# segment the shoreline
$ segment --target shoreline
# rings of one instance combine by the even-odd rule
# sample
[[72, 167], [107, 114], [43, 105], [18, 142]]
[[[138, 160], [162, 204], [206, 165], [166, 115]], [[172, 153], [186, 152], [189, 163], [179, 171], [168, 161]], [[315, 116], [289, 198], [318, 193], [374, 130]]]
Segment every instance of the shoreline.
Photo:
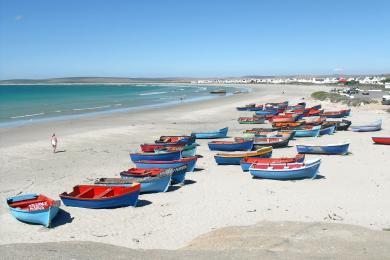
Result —
[[[267, 180], [255, 180], [234, 166], [217, 166], [213, 158], [214, 152], [209, 151], [206, 140], [199, 140], [198, 154], [203, 156], [196, 165], [203, 170], [188, 174], [188, 182], [184, 186], [165, 193], [141, 195], [142, 206], [135, 208], [123, 208], [112, 210], [94, 210], [64, 207], [55, 227], [50, 230], [16, 221], [4, 207], [0, 207], [0, 220], [3, 226], [0, 232], [0, 244], [72, 241], [93, 241], [131, 248], [143, 248], [179, 249], [189, 244], [195, 237], [223, 227], [249, 225], [262, 221], [283, 221], [344, 223], [362, 226], [376, 230], [389, 227], [390, 202], [386, 199], [390, 196], [387, 170], [390, 166], [387, 147], [371, 145], [370, 133], [340, 132], [334, 135], [293, 141], [291, 147], [274, 150], [273, 157], [290, 156], [296, 153], [294, 145], [299, 142], [312, 143], [333, 143], [347, 140], [351, 142], [351, 154], [347, 156], [320, 156], [323, 160], [320, 171], [323, 179], [279, 182]], [[132, 166], [127, 152], [138, 149], [140, 143], [153, 141], [161, 135], [179, 134], [216, 129], [229, 126], [229, 136], [234, 137], [253, 126], [237, 124], [237, 118], [247, 113], [236, 111], [235, 106], [253, 102], [260, 103], [287, 100], [295, 104], [304, 97], [309, 104], [322, 103], [327, 110], [334, 110], [344, 106], [311, 100], [309, 95], [316, 90], [322, 90], [317, 86], [294, 86], [289, 88], [271, 85], [246, 94], [234, 95], [223, 98], [180, 105], [163, 109], [153, 109], [136, 113], [126, 113], [85, 119], [25, 126], [6, 130], [0, 128], [0, 156], [1, 199], [20, 193], [39, 192], [56, 199], [61, 192], [70, 190], [73, 185], [91, 182], [94, 178], [116, 176], [120, 171]], [[352, 108], [352, 121], [357, 124], [381, 117], [385, 120], [381, 135], [390, 134], [390, 114], [376, 110], [372, 111], [365, 108]], [[55, 131], [59, 139], [59, 149], [65, 151], [54, 155], [50, 149], [50, 135]], [[342, 220], [329, 219], [329, 214], [340, 216]], [[284, 89], [286, 94], [280, 94]]]
[[[122, 107], [122, 104], [107, 104], [106, 102], [100, 103], [96, 103], [94, 107], [76, 108], [70, 109], [67, 113], [55, 115], [52, 111], [40, 111], [39, 113], [22, 115], [20, 116], [13, 116], [7, 119], [9, 120], [0, 122], [0, 128], [10, 128], [32, 124], [39, 124], [43, 122], [47, 122], [69, 120], [82, 119], [86, 117], [92, 117], [106, 114], [110, 114], [132, 112], [137, 112], [150, 109], [159, 109], [167, 107], [174, 106], [184, 103], [198, 102], [204, 100], [209, 100], [226, 96], [234, 95], [234, 93], [227, 93], [224, 95], [209, 94], [207, 95], [202, 95], [167, 101], [171, 98], [160, 98], [160, 103], [130, 106], [126, 105]], [[172, 84], [156, 83], [158, 84], [149, 83], [147, 84], [123, 84], [126, 86], [140, 87], [149, 85], [156, 86], [167, 86], [176, 87], [180, 86], [184, 88], [187, 87], [197, 87], [197, 84], [187, 84], [183, 85], [178, 83]], [[237, 85], [233, 86], [220, 86], [226, 89], [235, 89], [242, 91], [251, 92], [252, 89], [244, 86]], [[55, 84], [61, 86], [73, 85], [77, 86], [86, 84], [70, 84]], [[98, 86], [107, 85], [113, 85], [117, 86], [119, 84], [98, 84]], [[203, 88], [212, 87], [215, 87], [211, 85], [204, 85]], [[136, 94], [135, 97], [139, 96], [148, 95], [150, 94]], [[34, 84], [26, 84], [22, 86], [31, 86]], [[85, 111], [80, 113], [74, 111]], [[53, 111], [55, 112], [63, 112], [65, 111]], [[45, 84], [36, 84], [41, 86]], [[47, 114], [47, 116], [40, 117], [42, 116]], [[47, 84], [51, 86], [53, 84]], [[93, 84], [95, 87], [97, 84]]]

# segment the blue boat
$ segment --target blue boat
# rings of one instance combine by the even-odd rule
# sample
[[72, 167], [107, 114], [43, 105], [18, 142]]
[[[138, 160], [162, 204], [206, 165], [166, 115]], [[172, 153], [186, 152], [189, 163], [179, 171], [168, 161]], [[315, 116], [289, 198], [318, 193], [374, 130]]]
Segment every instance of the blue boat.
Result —
[[249, 171], [250, 166], [253, 164], [277, 164], [275, 163], [281, 164], [298, 162], [302, 163], [305, 159], [305, 155], [303, 154], [298, 154], [294, 157], [290, 157], [268, 158], [245, 158], [239, 162], [243, 171]]
[[320, 129], [319, 135], [331, 135], [335, 132], [336, 128], [336, 125], [332, 125], [334, 126], [329, 126], [323, 129]]
[[149, 193], [166, 192], [170, 184], [173, 171], [172, 169], [168, 169], [163, 172], [159, 174], [154, 176], [136, 177], [128, 177], [120, 176], [123, 178], [100, 178], [95, 181], [95, 185], [118, 186], [131, 186], [135, 183], [141, 183], [140, 193]]
[[117, 186], [91, 185], [78, 185], [74, 187], [72, 192], [69, 193], [65, 192], [59, 195], [64, 205], [68, 206], [99, 209], [100, 208], [113, 208], [129, 206], [136, 206], [136, 202], [137, 203], [141, 185], [138, 183], [133, 183], [131, 187]]
[[352, 131], [357, 132], [366, 132], [377, 131], [381, 130], [382, 122], [382, 120], [378, 120], [370, 124], [365, 125], [357, 126], [352, 125], [351, 128]]
[[339, 144], [321, 145], [296, 145], [297, 151], [298, 153], [309, 154], [318, 154], [339, 155], [343, 155], [348, 153], [349, 145], [349, 143], [343, 143]]
[[321, 126], [314, 126], [310, 129], [294, 129], [295, 131], [295, 137], [318, 137], [319, 135]]
[[187, 169], [187, 165], [184, 165], [179, 167], [173, 168], [172, 169], [173, 171], [171, 179], [171, 183], [172, 185], [176, 184], [180, 184], [184, 183], [186, 175]]
[[187, 171], [190, 172], [194, 171], [194, 170], [198, 156], [193, 156], [193, 157], [181, 158], [183, 159], [168, 161], [160, 161], [146, 160], [134, 161], [135, 164], [137, 168], [160, 168], [164, 169], [169, 168], [174, 168], [179, 167], [185, 165], [187, 166]]
[[28, 194], [7, 198], [6, 201], [11, 214], [17, 219], [23, 222], [43, 225], [46, 227], [50, 227], [52, 221], [56, 216], [59, 210], [60, 201], [56, 201], [49, 198], [43, 195], [39, 194]]
[[316, 160], [308, 161], [305, 163], [298, 163], [276, 164], [254, 164], [248, 169], [251, 175], [257, 178], [269, 179], [280, 180], [290, 180], [299, 179], [310, 178], [314, 179], [316, 176], [319, 169], [321, 163], [321, 159], [314, 159]]
[[260, 111], [256, 111], [255, 114], [258, 115], [264, 116], [271, 115], [277, 115], [278, 113], [278, 111], [276, 110], [258, 110]]
[[272, 147], [263, 147], [255, 151], [251, 152], [235, 153], [219, 153], [214, 156], [215, 160], [218, 165], [240, 165], [240, 161], [244, 158], [250, 157], [267, 158], [271, 157], [272, 153]]
[[208, 143], [208, 146], [211, 151], [249, 151], [252, 149], [253, 145], [253, 140], [243, 140], [245, 139], [238, 141], [213, 141]]
[[156, 149], [155, 152], [180, 151], [181, 153], [182, 158], [191, 157], [195, 156], [196, 155], [197, 147], [200, 144], [194, 143], [193, 144], [180, 147], [165, 147], [160, 149]]
[[185, 144], [190, 145], [194, 143], [196, 139], [194, 136], [160, 136], [160, 138], [154, 142], [157, 144]]
[[181, 158], [181, 152], [179, 151], [173, 151], [171, 152], [149, 153], [130, 153], [130, 157], [133, 162], [135, 161], [144, 160], [166, 161], [182, 159]]
[[228, 127], [220, 129], [218, 131], [212, 132], [195, 132], [191, 134], [193, 136], [197, 138], [198, 139], [208, 139], [225, 138], [227, 135], [228, 131]]

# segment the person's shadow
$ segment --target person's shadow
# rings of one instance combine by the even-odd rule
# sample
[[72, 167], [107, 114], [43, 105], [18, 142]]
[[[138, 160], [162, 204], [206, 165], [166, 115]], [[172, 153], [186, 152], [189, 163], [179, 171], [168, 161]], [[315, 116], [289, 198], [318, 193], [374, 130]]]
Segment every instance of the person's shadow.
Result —
[[67, 151], [65, 150], [59, 150], [54, 153], [62, 153]]

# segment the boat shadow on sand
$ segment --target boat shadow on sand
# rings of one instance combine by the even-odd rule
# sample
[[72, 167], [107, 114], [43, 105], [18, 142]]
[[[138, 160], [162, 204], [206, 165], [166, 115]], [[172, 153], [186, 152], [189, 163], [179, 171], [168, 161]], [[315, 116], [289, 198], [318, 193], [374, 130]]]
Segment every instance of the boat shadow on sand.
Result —
[[152, 204], [152, 202], [148, 200], [142, 199], [138, 199], [136, 207], [139, 208], [137, 207], [142, 207], [147, 206], [151, 204]]
[[71, 216], [70, 213], [60, 208], [56, 217], [53, 219], [50, 227], [52, 228], [56, 228], [56, 227], [64, 225], [70, 223], [74, 220], [74, 217]]
[[[281, 179], [279, 180], [278, 178], [278, 181], [290, 181], [292, 182], [304, 180], [313, 180], [322, 179], [326, 179], [326, 177], [322, 175], [318, 174], [317, 174], [315, 178], [311, 179], [310, 178], [294, 179]], [[269, 180], [269, 179], [257, 177], [252, 176], [252, 179], [257, 180]]]
[[196, 183], [196, 181], [192, 180], [185, 180], [183, 184], [181, 185], [170, 186], [166, 192], [170, 192], [175, 191], [183, 187], [184, 186], [191, 185]]

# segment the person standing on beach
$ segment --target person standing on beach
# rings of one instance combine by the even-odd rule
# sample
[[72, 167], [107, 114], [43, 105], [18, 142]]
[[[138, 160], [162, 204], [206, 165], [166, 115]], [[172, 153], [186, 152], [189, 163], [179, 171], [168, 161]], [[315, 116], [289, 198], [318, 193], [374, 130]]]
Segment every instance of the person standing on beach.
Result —
[[56, 153], [56, 150], [58, 141], [56, 136], [54, 132], [51, 139], [52, 149], [53, 147], [53, 153]]

